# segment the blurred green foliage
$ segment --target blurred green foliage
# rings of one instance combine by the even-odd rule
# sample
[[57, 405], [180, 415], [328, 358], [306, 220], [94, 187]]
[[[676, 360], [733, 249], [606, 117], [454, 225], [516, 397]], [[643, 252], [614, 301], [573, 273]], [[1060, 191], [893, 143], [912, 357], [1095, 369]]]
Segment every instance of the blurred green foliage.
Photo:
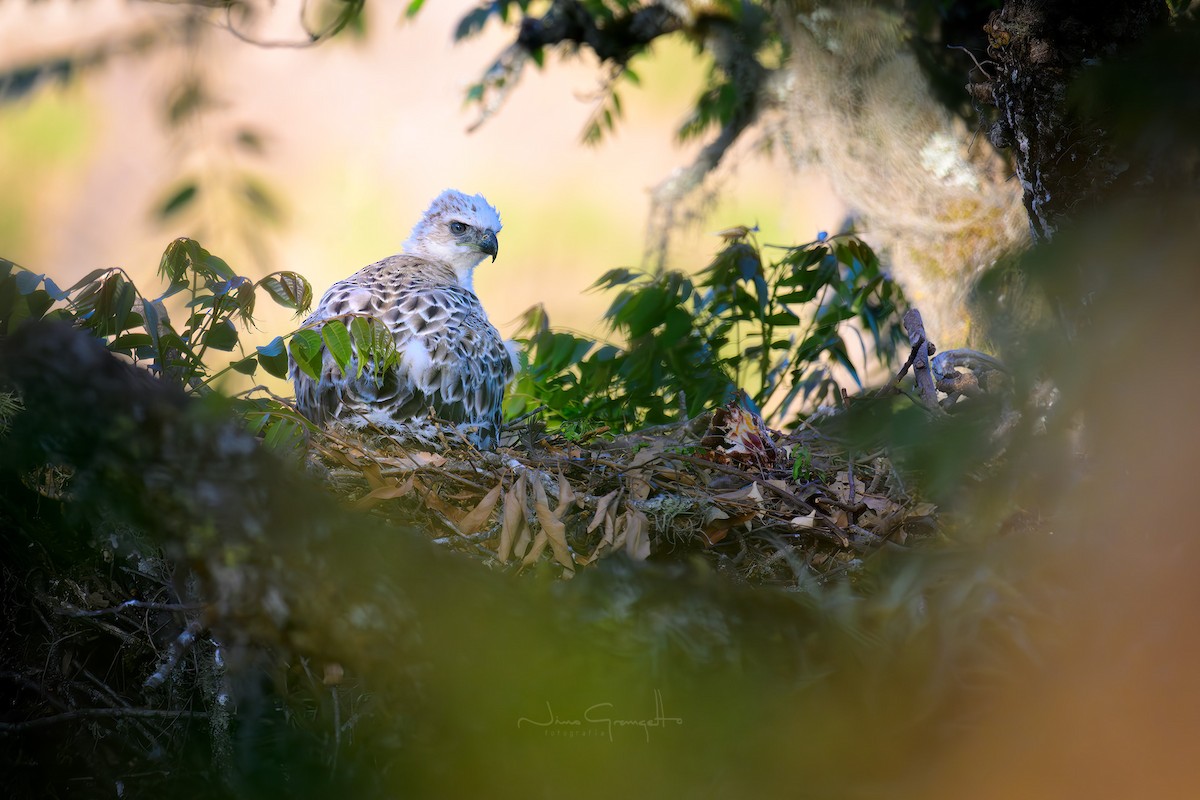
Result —
[[[485, 0], [461, 17], [454, 34], [456, 42], [478, 36], [492, 20], [516, 32], [518, 48], [540, 68], [546, 66], [546, 46], [537, 44], [545, 34], [556, 43], [557, 54], [570, 59], [582, 48], [590, 49], [608, 69], [594, 112], [585, 124], [582, 140], [592, 145], [614, 130], [622, 115], [621, 85], [638, 88], [641, 79], [630, 65], [643, 58], [655, 59], [654, 41], [663, 36], [686, 40], [697, 54], [696, 69], [704, 72], [704, 85], [675, 135], [683, 142], [723, 129], [731, 130], [754, 116], [764, 100], [760, 93], [768, 90], [766, 76], [787, 64], [793, 45], [779, 17], [804, 19], [799, 27], [825, 25], [836, 15], [819, 4], [730, 0], [680, 6], [624, 0], [584, 0], [535, 4], [527, 0]], [[950, 109], [974, 123], [975, 113], [962, 89], [963, 72], [971, 66], [966, 56], [949, 48], [983, 51], [987, 45], [981, 29], [989, 13], [999, 8], [1002, 0], [951, 1], [946, 0], [908, 0], [880, 5], [911, 28], [907, 39], [939, 98]], [[481, 105], [485, 115], [492, 113], [516, 82], [520, 61], [510, 53], [501, 56], [467, 92], [467, 101]], [[425, 0], [411, 0], [405, 16], [418, 14]], [[847, 18], [870, 9], [871, 3], [862, 3], [863, 8], [848, 11]]]

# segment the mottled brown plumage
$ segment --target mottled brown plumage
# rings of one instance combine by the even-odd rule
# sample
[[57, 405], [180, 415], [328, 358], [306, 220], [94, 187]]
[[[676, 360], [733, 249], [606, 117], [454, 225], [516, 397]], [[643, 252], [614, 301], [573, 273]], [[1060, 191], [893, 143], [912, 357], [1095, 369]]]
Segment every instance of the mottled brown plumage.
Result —
[[331, 286], [304, 325], [318, 329], [325, 321], [368, 315], [380, 320], [394, 337], [400, 361], [379, 379], [365, 369], [361, 377], [343, 376], [329, 352], [324, 353], [320, 379], [315, 381], [292, 364], [290, 374], [295, 385], [297, 406], [309, 418], [321, 425], [336, 420], [355, 428], [372, 424], [390, 430], [427, 416], [431, 408], [440, 419], [473, 427], [472, 437], [483, 447], [494, 446], [498, 435], [504, 390], [515, 369], [511, 353], [472, 290], [472, 271], [485, 254], [495, 257], [498, 248], [496, 234], [501, 226], [498, 215], [482, 196], [446, 191], [434, 201], [405, 244], [405, 253], [382, 260]]

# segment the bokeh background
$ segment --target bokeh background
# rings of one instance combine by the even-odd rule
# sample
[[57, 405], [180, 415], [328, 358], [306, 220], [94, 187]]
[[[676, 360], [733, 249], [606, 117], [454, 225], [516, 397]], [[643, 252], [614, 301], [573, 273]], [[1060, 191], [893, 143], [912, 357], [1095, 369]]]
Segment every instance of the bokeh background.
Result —
[[[415, 21], [403, 21], [404, 3], [371, 2], [366, 33], [305, 49], [252, 46], [213, 26], [183, 27], [180, 7], [112, 0], [0, 1], [0, 73], [64, 56], [95, 54], [94, 63], [66, 82], [37, 72], [49, 85], [28, 93], [6, 86], [0, 110], [0, 254], [66, 284], [96, 267], [124, 267], [147, 290], [163, 246], [174, 236], [194, 236], [249, 277], [290, 268], [310, 276], [316, 290], [397, 248], [430, 198], [447, 185], [484, 193], [504, 215], [500, 260], [481, 270], [476, 286], [500, 329], [512, 336], [521, 310], [542, 301], [557, 324], [594, 331], [606, 299], [584, 291], [604, 269], [641, 261], [648, 189], [695, 153], [672, 144], [671, 132], [698, 91], [700, 71], [687, 48], [664, 49], [642, 69], [643, 89], [626, 94], [626, 118], [612, 137], [593, 149], [579, 143], [601, 75], [587, 59], [528, 77], [503, 110], [473, 135], [464, 93], [508, 39], [491, 28], [479, 39], [453, 47], [452, 28], [471, 3], [431, 0]], [[849, 675], [834, 675], [870, 714], [829, 703], [827, 717], [806, 717], [749, 681], [728, 688], [776, 705], [750, 761], [736, 736], [722, 762], [765, 772], [783, 795], [809, 787], [794, 765], [839, 733], [861, 768], [900, 754], [924, 778], [919, 797], [1195, 797], [1200, 701], [1193, 674], [1200, 653], [1198, 551], [1191, 506], [1200, 445], [1193, 419], [1197, 393], [1192, 300], [1197, 292], [1195, 206], [1166, 197], [1148, 215], [1102, 217], [1044, 259], [1047, 266], [1081, 265], [1115, 277], [1088, 336], [1076, 342], [1044, 338], [1014, 356], [1058, 376], [1093, 430], [1086, 476], [1060, 470], [1034, 450], [1016, 455], [1002, 479], [963, 490], [959, 537], [931, 555], [953, 566], [934, 633], [884, 645]], [[719, 202], [674, 250], [670, 266], [697, 270], [718, 245], [710, 232], [737, 223], [760, 224], [765, 242], [796, 242], [838, 225], [843, 213], [822, 176], [743, 151], [736, 167], [723, 170]], [[910, 697], [913, 685], [955, 686], [951, 659], [992, 624], [1029, 632], [1012, 643], [1021, 651], [974, 654], [980, 685], [999, 691], [960, 694], [972, 726], [944, 748], [907, 735], [884, 738], [889, 707], [867, 701]], [[255, 36], [293, 42], [300, 34], [295, 3], [280, 2], [252, 26]], [[729, 695], [711, 693], [682, 708], [689, 719], [740, 711]], [[1030, 532], [996, 524], [1019, 505], [1040, 512]], [[472, 728], [499, 764], [514, 771], [522, 765], [494, 747], [498, 728]], [[285, 313], [264, 307], [261, 340], [291, 329]], [[895, 665], [921, 663], [916, 653], [944, 666], [910, 683]], [[187, 185], [201, 186], [193, 201], [164, 216], [163, 209]], [[1176, 81], [1169, 109], [1198, 107], [1190, 95]], [[588, 758], [613, 777], [638, 774]], [[920, 598], [911, 619], [929, 620], [930, 607]], [[651, 752], [644, 763], [675, 765]], [[877, 697], [859, 690], [876, 678]]]
[[[343, 35], [310, 48], [250, 44], [212, 22], [186, 23], [186, 7], [110, 0], [0, 2], [0, 74], [39, 64], [34, 92], [8, 86], [0, 120], [0, 255], [68, 285], [97, 267], [123, 267], [148, 296], [156, 294], [154, 272], [165, 244], [178, 235], [192, 237], [253, 279], [282, 268], [308, 276], [318, 297], [332, 282], [396, 250], [431, 199], [446, 186], [482, 193], [500, 210], [504, 223], [499, 260], [480, 269], [475, 285], [493, 320], [507, 337], [516, 333], [523, 310], [543, 302], [554, 325], [596, 334], [609, 298], [585, 291], [605, 269], [643, 264], [649, 189], [692, 158], [702, 143], [678, 144], [673, 133], [700, 90], [703, 62], [686, 44], [663, 44], [638, 67], [642, 86], [623, 92], [625, 119], [597, 146], [581, 142], [604, 75], [591, 56], [552, 55], [552, 70], [529, 70], [504, 107], [472, 133], [479, 108], [465, 104], [466, 92], [514, 35], [491, 24], [479, 37], [455, 45], [452, 32], [473, 0], [433, 0], [410, 20], [401, 1], [370, 3], [362, 35]], [[714, 231], [737, 224], [760, 225], [762, 242], [790, 244], [812, 240], [820, 229], [836, 228], [846, 214], [820, 171], [800, 172], [748, 142], [715, 175], [714, 203], [675, 240], [668, 267], [700, 270], [720, 246]], [[299, 2], [282, 0], [238, 28], [272, 45], [302, 39]], [[296, 326], [285, 311], [261, 305], [259, 328], [246, 343], [259, 344]], [[44, 66], [64, 56], [89, 64], [62, 80]], [[198, 191], [168, 215], [162, 210], [188, 185]]]

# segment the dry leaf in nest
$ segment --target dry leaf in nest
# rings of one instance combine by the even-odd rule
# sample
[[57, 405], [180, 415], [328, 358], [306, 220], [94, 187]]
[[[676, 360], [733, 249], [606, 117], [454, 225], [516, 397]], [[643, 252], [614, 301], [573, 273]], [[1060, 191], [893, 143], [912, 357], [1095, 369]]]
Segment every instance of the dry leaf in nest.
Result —
[[794, 517], [788, 521], [791, 527], [798, 530], [807, 529], [814, 527], [817, 512], [813, 511], [806, 515]]
[[404, 452], [397, 455], [388, 457], [379, 457], [375, 459], [378, 464], [402, 471], [409, 471], [418, 469], [422, 467], [443, 467], [447, 462], [447, 458], [440, 454], [428, 452]]
[[721, 463], [733, 462], [751, 465], [764, 469], [774, 465], [779, 451], [760, 415], [744, 408], [735, 400], [715, 411], [709, 426], [701, 440], [701, 445], [712, 451], [714, 461]]
[[884, 516], [893, 513], [899, 508], [898, 504], [884, 496], [876, 494], [861, 494], [858, 498], [866, 507], [879, 516]]
[[403, 483], [396, 481], [386, 482], [363, 497], [357, 503], [357, 507], [361, 509], [369, 509], [386, 500], [400, 498], [411, 492], [414, 487], [415, 475], [410, 475]]
[[625, 516], [624, 544], [626, 555], [635, 560], [644, 560], [649, 557], [651, 551], [649, 539], [649, 521], [645, 514], [637, 509], [627, 508]]
[[467, 516], [467, 512], [443, 500], [438, 493], [436, 485], [430, 486], [418, 479], [415, 483], [415, 487], [422, 498], [426, 506], [436, 511], [456, 526]]
[[597, 509], [587, 529], [587, 533], [592, 533], [603, 525], [604, 530], [600, 541], [593, 549], [590, 555], [580, 561], [580, 565], [588, 565], [615, 547], [617, 525], [616, 518], [621, 490], [617, 489], [601, 497], [597, 503]]
[[762, 515], [764, 508], [764, 493], [761, 484], [757, 481], [737, 490], [716, 495], [710, 499], [730, 505], [728, 512], [721, 511], [722, 516], [714, 515], [715, 507], [706, 512], [706, 520], [702, 530], [709, 545], [715, 544], [725, 538], [729, 530], [741, 524], [745, 524]]
[[[504, 504], [500, 542], [497, 548], [497, 558], [502, 563], [506, 563], [513, 554], [521, 534], [525, 532], [525, 519], [524, 500], [526, 488], [525, 474], [522, 473], [506, 495]], [[524, 554], [522, 548], [517, 554]]]
[[478, 531], [487, 521], [502, 492], [502, 483], [497, 483], [495, 487], [487, 493], [480, 503], [459, 522], [457, 526], [460, 533], [464, 535], [469, 535]]
[[633, 458], [629, 464], [625, 475], [630, 498], [638, 501], [647, 499], [651, 490], [651, 486], [644, 476], [645, 472], [642, 468], [660, 457], [663, 453], [662, 444], [643, 448], [634, 454]]
[[758, 515], [759, 511], [743, 511], [732, 514], [715, 506], [710, 506], [705, 512], [701, 531], [707, 546], [711, 546], [723, 541], [731, 530], [752, 520]]
[[829, 490], [840, 502], [847, 503], [851, 502], [850, 493], [850, 479], [848, 471], [843, 470], [836, 473], [834, 481], [827, 485]]
[[[569, 571], [574, 572], [574, 561], [566, 540], [566, 529], [562, 518], [573, 502], [573, 495], [568, 484], [565, 490], [560, 489], [560, 501], [555, 511], [550, 510], [545, 489], [542, 481], [535, 481], [535, 509], [541, 528], [540, 536], [545, 535], [556, 560]], [[560, 476], [560, 488], [566, 480]], [[569, 493], [571, 500], [566, 499]]]
[[555, 517], [560, 520], [564, 520], [566, 513], [575, 503], [576, 495], [573, 487], [560, 470], [558, 475], [559, 493], [559, 501], [554, 511]]
[[909, 510], [908, 517], [910, 518], [929, 517], [933, 516], [938, 507], [932, 503], [924, 502], [918, 504]]
[[597, 503], [597, 508], [592, 520], [587, 529], [587, 533], [592, 533], [602, 524], [606, 524], [613, 514], [615, 510], [610, 510], [610, 506], [615, 505], [614, 500], [615, 502], [620, 492], [619, 488], [600, 498]]
[[761, 488], [758, 482], [752, 482], [752, 483], [737, 490], [715, 495], [711, 499], [745, 503], [750, 502], [761, 504], [763, 500], [763, 496]]
[[[548, 544], [548, 536], [545, 529], [539, 529], [537, 533], [532, 536], [532, 540], [521, 562], [521, 570], [525, 569], [538, 561]], [[529, 536], [528, 527], [525, 532], [525, 536]]]

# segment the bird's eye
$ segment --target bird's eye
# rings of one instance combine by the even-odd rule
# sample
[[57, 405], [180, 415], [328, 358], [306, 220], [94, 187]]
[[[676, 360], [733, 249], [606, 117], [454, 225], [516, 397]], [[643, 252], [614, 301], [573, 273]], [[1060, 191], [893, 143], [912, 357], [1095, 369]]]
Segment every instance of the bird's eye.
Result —
[[456, 235], [460, 235], [466, 232], [467, 227], [464, 223], [457, 221], [450, 222], [450, 230]]

